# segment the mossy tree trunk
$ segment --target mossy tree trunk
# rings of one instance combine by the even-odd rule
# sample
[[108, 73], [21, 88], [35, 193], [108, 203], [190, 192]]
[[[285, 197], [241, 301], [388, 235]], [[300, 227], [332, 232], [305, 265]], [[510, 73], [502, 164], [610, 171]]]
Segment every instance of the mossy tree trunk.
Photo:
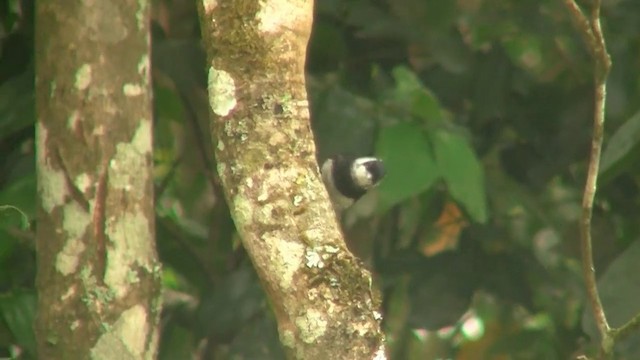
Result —
[[211, 124], [218, 170], [235, 223], [269, 297], [277, 319], [281, 341], [290, 358], [307, 359], [382, 359], [385, 355], [377, 302], [372, 290], [370, 275], [347, 249], [326, 192], [319, 176], [310, 124], [304, 76], [305, 54], [311, 27], [313, 2], [308, 0], [255, 0], [221, 1], [202, 0], [199, 4], [202, 31], [208, 58], [208, 81], [212, 119]]
[[151, 359], [155, 357], [161, 296], [161, 272], [155, 249], [152, 162], [152, 127], [150, 70], [149, 1], [76, 1], [66, 2], [43, 0], [36, 2], [36, 140], [39, 210], [37, 229], [37, 287], [39, 296], [36, 329], [39, 359]]

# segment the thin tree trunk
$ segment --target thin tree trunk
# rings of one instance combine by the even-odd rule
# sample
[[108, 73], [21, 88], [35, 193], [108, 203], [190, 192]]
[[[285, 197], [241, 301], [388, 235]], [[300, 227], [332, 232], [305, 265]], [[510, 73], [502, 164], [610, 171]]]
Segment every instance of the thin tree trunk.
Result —
[[234, 220], [248, 252], [268, 294], [277, 319], [281, 341], [289, 357], [303, 359], [381, 359], [385, 356], [377, 301], [371, 286], [371, 276], [347, 249], [326, 192], [319, 176], [310, 124], [304, 77], [305, 53], [311, 26], [313, 3], [309, 0], [215, 1], [204, 0], [199, 4], [202, 30], [209, 61], [208, 80], [212, 117], [211, 124], [219, 173]]
[[37, 288], [39, 296], [36, 329], [39, 359], [151, 359], [155, 357], [161, 299], [161, 272], [155, 249], [152, 165], [152, 127], [150, 74], [149, 5], [148, 1], [51, 1], [36, 1], [36, 59], [37, 163], [39, 210], [37, 228]]

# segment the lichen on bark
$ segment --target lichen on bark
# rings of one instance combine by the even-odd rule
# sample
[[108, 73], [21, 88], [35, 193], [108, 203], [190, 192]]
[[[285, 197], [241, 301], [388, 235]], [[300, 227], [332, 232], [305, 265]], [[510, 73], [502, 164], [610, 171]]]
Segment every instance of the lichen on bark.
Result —
[[37, 170], [39, 209], [36, 239], [38, 270], [37, 276], [38, 316], [35, 326], [39, 358], [46, 359], [116, 359], [150, 359], [155, 357], [160, 313], [161, 285], [160, 267], [154, 247], [154, 228], [151, 90], [149, 68], [149, 3], [144, 0], [134, 3], [117, 0], [108, 2], [95, 1], [62, 3], [53, 1], [36, 2], [36, 58]]
[[312, 16], [312, 2], [303, 0], [244, 0], [225, 2], [202, 0], [199, 4], [202, 31], [209, 62], [209, 97], [211, 109], [211, 128], [218, 171], [236, 226], [272, 304], [277, 320], [282, 344], [290, 357], [304, 359], [364, 359], [384, 356], [384, 342], [380, 327], [379, 305], [371, 285], [371, 275], [347, 249], [325, 189], [320, 179], [315, 156], [315, 147], [310, 127], [304, 76], [304, 63]]

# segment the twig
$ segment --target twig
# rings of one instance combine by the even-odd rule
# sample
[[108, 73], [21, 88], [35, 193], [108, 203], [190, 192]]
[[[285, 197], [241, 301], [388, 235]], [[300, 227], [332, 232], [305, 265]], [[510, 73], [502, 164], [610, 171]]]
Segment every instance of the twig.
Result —
[[632, 333], [640, 328], [640, 314], [636, 314], [634, 317], [625, 324], [618, 328], [612, 330], [611, 333], [612, 338], [616, 341], [621, 341]]
[[587, 45], [588, 50], [592, 51], [593, 49], [592, 45], [595, 41], [589, 21], [584, 14], [575, 1], [576, 0], [563, 0], [568, 9], [573, 21], [575, 25], [578, 29], [580, 34]]
[[592, 250], [591, 227], [593, 204], [597, 186], [597, 181], [604, 129], [606, 92], [606, 81], [611, 65], [600, 23], [600, 14], [601, 0], [594, 0], [589, 20], [584, 14], [574, 0], [563, 0], [575, 24], [586, 43], [594, 59], [594, 119], [590, 158], [582, 205], [582, 214], [580, 226], [582, 262], [582, 269], [589, 301], [601, 338], [601, 355], [606, 358], [611, 356], [615, 342], [612, 331], [608, 323], [600, 298], [597, 285]]
[[170, 234], [172, 239], [181, 247], [190, 254], [195, 261], [195, 265], [200, 269], [200, 271], [205, 277], [209, 284], [215, 284], [215, 274], [210, 268], [208, 259], [205, 259], [206, 254], [202, 254], [199, 248], [193, 245], [191, 241], [185, 237], [184, 232], [170, 219], [163, 216], [158, 216], [157, 220]]
[[202, 130], [195, 110], [188, 98], [187, 95], [179, 91], [178, 93], [183, 103], [183, 107], [185, 110], [185, 117], [191, 127], [192, 132], [196, 142], [197, 151], [200, 157], [207, 180], [209, 181], [213, 190], [219, 195], [219, 198], [225, 198], [222, 195], [222, 191], [219, 179], [216, 172], [211, 169], [213, 169], [212, 160], [209, 155], [205, 141], [203, 137], [204, 132]]
[[171, 164], [167, 173], [160, 183], [155, 189], [155, 198], [160, 199], [167, 188], [170, 182], [174, 176], [178, 166], [181, 162], [183, 158], [184, 154], [180, 154], [173, 160]]

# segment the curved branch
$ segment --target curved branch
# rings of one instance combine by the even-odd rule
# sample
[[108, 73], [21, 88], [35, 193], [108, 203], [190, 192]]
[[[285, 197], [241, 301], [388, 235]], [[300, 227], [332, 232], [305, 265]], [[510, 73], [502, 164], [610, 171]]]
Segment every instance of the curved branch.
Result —
[[255, 0], [224, 2], [204, 0], [199, 5], [202, 32], [208, 57], [208, 78], [212, 136], [215, 140], [217, 170], [237, 229], [269, 298], [277, 320], [281, 342], [290, 358], [305, 359], [385, 359], [377, 297], [373, 295], [370, 274], [347, 249], [332, 207], [318, 172], [305, 88], [304, 67], [307, 43], [311, 27], [313, 3], [309, 0]]
[[606, 49], [606, 45], [600, 22], [600, 14], [601, 0], [594, 0], [589, 20], [584, 14], [574, 0], [563, 0], [569, 12], [594, 59], [594, 112], [593, 133], [588, 171], [582, 204], [582, 214], [580, 224], [582, 263], [582, 267], [589, 303], [595, 319], [601, 338], [601, 352], [604, 357], [611, 357], [615, 340], [607, 319], [598, 291], [592, 249], [591, 223], [594, 199], [597, 187], [597, 178], [602, 147], [605, 116], [606, 88], [606, 82], [611, 66], [611, 59]]

